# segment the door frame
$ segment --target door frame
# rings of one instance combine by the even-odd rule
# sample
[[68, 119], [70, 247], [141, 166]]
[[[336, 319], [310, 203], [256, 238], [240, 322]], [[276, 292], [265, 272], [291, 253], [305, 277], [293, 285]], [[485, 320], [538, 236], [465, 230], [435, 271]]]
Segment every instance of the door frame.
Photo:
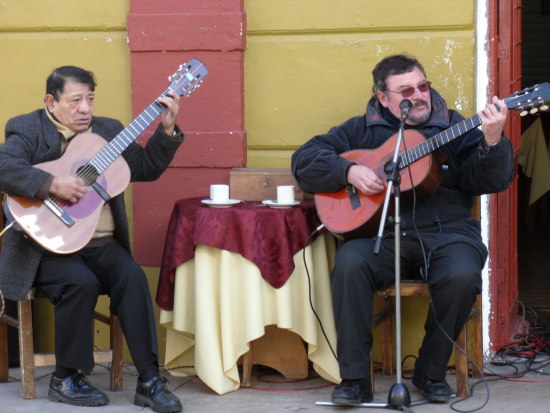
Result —
[[[523, 332], [524, 324], [518, 310], [518, 240], [517, 219], [518, 180], [515, 176], [509, 190], [489, 196], [489, 291], [491, 299], [489, 313], [489, 336], [492, 346], [509, 343], [517, 333]], [[521, 89], [521, 0], [489, 0], [489, 52], [490, 72], [489, 91], [491, 96], [505, 97]], [[513, 144], [515, 159], [521, 143], [521, 121], [518, 111], [509, 111], [505, 132]], [[510, 240], [504, 242], [498, 240]]]

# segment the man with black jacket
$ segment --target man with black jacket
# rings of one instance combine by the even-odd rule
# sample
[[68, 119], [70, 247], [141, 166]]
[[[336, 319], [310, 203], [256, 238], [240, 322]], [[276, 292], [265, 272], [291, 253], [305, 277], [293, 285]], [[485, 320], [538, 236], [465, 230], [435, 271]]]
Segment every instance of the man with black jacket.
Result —
[[[481, 273], [487, 257], [487, 249], [482, 241], [480, 223], [470, 215], [474, 196], [502, 191], [507, 188], [514, 176], [512, 143], [502, 134], [507, 112], [506, 104], [494, 97], [489, 105], [478, 114], [482, 124], [437, 150], [441, 157], [442, 182], [433, 195], [401, 206], [401, 269], [403, 278], [418, 278], [424, 273], [431, 292], [433, 310], [429, 310], [425, 327], [425, 336], [415, 364], [413, 383], [431, 401], [447, 401], [453, 392], [445, 379], [446, 369], [453, 347], [451, 340], [457, 338], [482, 287]], [[413, 56], [393, 55], [382, 59], [373, 70], [373, 96], [367, 104], [366, 114], [352, 118], [323, 135], [315, 136], [296, 151], [292, 158], [292, 171], [302, 189], [310, 193], [339, 191], [349, 185], [367, 195], [383, 193], [386, 178], [367, 166], [354, 163], [339, 154], [356, 149], [376, 149], [398, 132], [401, 116], [401, 101], [408, 99], [413, 103], [404, 128], [418, 130], [428, 139], [465, 119], [457, 112], [448, 108], [445, 100], [432, 88], [420, 63]], [[332, 402], [343, 404], [356, 404], [372, 400], [370, 369], [371, 361], [373, 296], [375, 291], [390, 286], [395, 278], [393, 225], [387, 223], [379, 254], [373, 254], [375, 238], [363, 237], [348, 239], [339, 247], [331, 276], [334, 313], [338, 335], [337, 354], [342, 381], [332, 393]]]
[[[92, 385], [80, 372], [94, 368], [92, 318], [99, 294], [110, 295], [110, 310], [118, 316], [133, 360], [139, 374], [134, 401], [138, 406], [150, 406], [154, 411], [177, 412], [182, 410], [181, 401], [165, 387], [166, 379], [160, 376], [155, 321], [148, 283], [144, 272], [131, 256], [128, 222], [123, 192], [103, 205], [92, 240], [80, 250], [69, 254], [57, 254], [43, 249], [19, 231], [11, 230], [4, 235], [0, 257], [0, 288], [7, 299], [22, 300], [33, 285], [46, 294], [54, 305], [56, 366], [51, 378], [48, 396], [51, 400], [78, 406], [100, 406], [109, 403], [107, 395]], [[96, 83], [92, 72], [73, 66], [63, 66], [54, 70], [46, 81], [45, 108], [13, 118], [7, 122], [5, 143], [0, 148], [0, 191], [9, 195], [41, 200], [53, 197], [64, 202], [74, 203], [83, 198], [89, 188], [82, 179], [66, 171], [50, 173], [33, 165], [59, 159], [77, 133], [91, 132], [110, 142], [125, 128], [118, 120], [93, 116]], [[168, 166], [184, 137], [176, 122], [179, 109], [179, 96], [171, 91], [168, 96], [158, 99], [167, 108], [162, 114], [162, 121], [144, 148], [134, 141], [121, 154], [129, 167], [131, 181], [151, 181], [157, 179]], [[86, 144], [85, 140], [75, 140], [73, 144]]]

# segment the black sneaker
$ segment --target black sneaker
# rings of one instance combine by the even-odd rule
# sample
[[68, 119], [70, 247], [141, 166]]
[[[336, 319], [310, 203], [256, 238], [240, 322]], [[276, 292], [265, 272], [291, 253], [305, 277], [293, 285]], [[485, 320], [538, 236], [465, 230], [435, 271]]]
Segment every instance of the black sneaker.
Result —
[[412, 381], [413, 385], [419, 389], [427, 400], [431, 401], [444, 402], [450, 400], [453, 394], [451, 388], [446, 380], [440, 381], [433, 381], [427, 377], [415, 371]]
[[331, 400], [333, 404], [356, 405], [371, 402], [373, 398], [371, 383], [370, 378], [363, 378], [365, 379], [353, 380], [344, 379], [340, 384], [338, 384], [335, 388], [331, 396]]
[[48, 398], [53, 401], [61, 402], [77, 406], [102, 406], [108, 404], [109, 400], [106, 394], [91, 385], [81, 373], [76, 373], [63, 379], [58, 379], [53, 373], [50, 381], [48, 394]]

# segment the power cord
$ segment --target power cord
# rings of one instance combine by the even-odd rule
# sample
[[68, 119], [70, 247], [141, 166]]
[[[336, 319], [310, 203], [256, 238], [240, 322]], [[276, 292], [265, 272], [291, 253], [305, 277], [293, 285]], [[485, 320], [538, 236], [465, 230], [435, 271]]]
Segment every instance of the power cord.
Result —
[[312, 285], [311, 278], [307, 264], [306, 255], [306, 247], [310, 245], [314, 237], [322, 231], [326, 227], [322, 224], [315, 228], [312, 232], [308, 237], [306, 241], [302, 250], [302, 256], [308, 282], [308, 296], [310, 307], [312, 311], [318, 322], [319, 326], [333, 356], [338, 362], [338, 358], [336, 353], [332, 346], [324, 328], [322, 322], [315, 309], [312, 298]]
[[[550, 332], [544, 324], [539, 322], [537, 313], [533, 309], [528, 308], [535, 318], [531, 323], [526, 334], [519, 334], [514, 337], [516, 341], [500, 346], [495, 352], [490, 362], [494, 367], [509, 367], [514, 370], [514, 374], [499, 374], [491, 370], [490, 374], [505, 380], [516, 380], [523, 377], [528, 373], [535, 373], [539, 375], [546, 376], [550, 374], [544, 371], [544, 368], [550, 364]], [[525, 318], [525, 306], [521, 303], [523, 309]]]

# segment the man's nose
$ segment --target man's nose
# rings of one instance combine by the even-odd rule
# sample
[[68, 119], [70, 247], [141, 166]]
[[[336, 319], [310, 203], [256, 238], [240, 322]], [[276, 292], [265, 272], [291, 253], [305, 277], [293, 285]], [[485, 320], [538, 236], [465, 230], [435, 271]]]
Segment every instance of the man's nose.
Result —
[[408, 99], [415, 100], [421, 99], [423, 98], [423, 94], [416, 86], [414, 89], [413, 95]]
[[78, 107], [79, 111], [82, 113], [88, 113], [91, 111], [92, 105], [91, 103], [84, 99], [84, 100], [81, 101], [79, 106]]

